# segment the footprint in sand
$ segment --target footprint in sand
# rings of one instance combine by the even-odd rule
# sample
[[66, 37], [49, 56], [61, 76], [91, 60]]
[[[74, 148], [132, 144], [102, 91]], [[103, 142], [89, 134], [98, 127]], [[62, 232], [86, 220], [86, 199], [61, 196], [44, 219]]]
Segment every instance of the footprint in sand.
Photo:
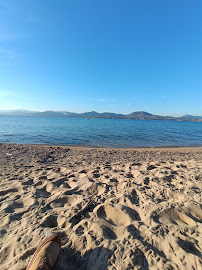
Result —
[[66, 167], [59, 167], [57, 171], [63, 174], [64, 174], [68, 172], [68, 168]]
[[83, 235], [84, 233], [85, 228], [83, 226], [79, 225], [75, 230], [76, 235], [79, 236]]
[[97, 210], [97, 217], [110, 224], [117, 227], [121, 226], [125, 226], [129, 225], [135, 220], [140, 220], [139, 214], [134, 210], [128, 207], [121, 205], [117, 205], [115, 206], [111, 205], [107, 204], [109, 205], [104, 205], [100, 206]]
[[100, 174], [98, 173], [93, 173], [93, 178], [99, 178], [100, 176]]
[[171, 209], [173, 208], [164, 210], [158, 214], [153, 217], [154, 221], [156, 221], [156, 222], [168, 225], [172, 225], [187, 226], [195, 226], [196, 224], [196, 222], [191, 218], [184, 213], [181, 212], [176, 209]]
[[51, 208], [55, 209], [56, 208], [61, 207], [65, 207], [63, 206], [67, 203], [68, 199], [67, 197], [60, 197], [62, 198], [58, 198], [51, 201], [50, 204]]
[[19, 210], [17, 209], [23, 209], [24, 205], [22, 202], [12, 201], [14, 202], [9, 202], [8, 204], [8, 202], [3, 205], [2, 208], [5, 212], [6, 213], [13, 213], [17, 211]]
[[134, 166], [141, 166], [143, 164], [136, 162], [138, 163], [133, 163], [132, 162], [131, 167]]
[[175, 175], [174, 174], [170, 174], [170, 175], [163, 176], [162, 180], [163, 178], [163, 182], [164, 181], [171, 183], [174, 178], [175, 180]]
[[34, 186], [35, 187], [40, 186], [44, 183], [40, 180], [39, 181], [38, 180], [34, 181], [33, 187]]
[[201, 257], [201, 255], [200, 251], [196, 248], [195, 244], [188, 241], [183, 240], [179, 238], [178, 241], [178, 245], [187, 253], [191, 253], [200, 257]]
[[132, 190], [130, 195], [127, 195], [128, 198], [132, 204], [138, 204], [139, 202], [139, 196], [138, 196], [136, 191], [134, 189]]
[[46, 186], [39, 188], [37, 188], [35, 193], [36, 197], [45, 197], [46, 198], [50, 196], [51, 194], [52, 193], [48, 192], [47, 193]]
[[188, 215], [195, 221], [201, 223], [202, 223], [202, 206], [199, 204], [197, 205], [191, 202], [189, 203], [185, 203], [185, 208], [186, 206], [185, 210]]
[[128, 206], [132, 204], [135, 205], [133, 204], [138, 205], [139, 203], [139, 198], [135, 190], [133, 189], [131, 193], [128, 195], [123, 194], [123, 195], [118, 198], [114, 198], [110, 201], [115, 204], [119, 204]]
[[70, 207], [70, 206], [72, 207], [79, 204], [82, 200], [82, 198], [79, 198], [73, 195], [68, 195], [70, 196], [66, 196], [58, 198], [57, 198], [48, 202], [50, 204], [51, 208], [65, 207]]
[[18, 189], [14, 188], [9, 188], [11, 189], [8, 189], [0, 191], [0, 196], [4, 196], [10, 193], [13, 193], [18, 192]]
[[60, 187], [62, 185], [67, 184], [68, 180], [65, 176], [64, 178], [61, 178], [57, 180], [53, 181], [50, 182], [56, 187]]
[[52, 215], [48, 215], [46, 216], [42, 219], [41, 226], [44, 227], [50, 228], [54, 228], [58, 226], [57, 220], [57, 216]]
[[80, 174], [86, 174], [87, 172], [87, 171], [83, 169], [84, 170], [79, 171]]
[[33, 179], [29, 179], [27, 180], [22, 182], [21, 184], [24, 186], [28, 186], [33, 185]]
[[157, 167], [153, 165], [149, 165], [147, 168], [147, 170], [152, 170], [156, 168]]
[[117, 239], [117, 235], [116, 234], [112, 229], [107, 226], [102, 226], [103, 234], [106, 239], [110, 239], [114, 240]]

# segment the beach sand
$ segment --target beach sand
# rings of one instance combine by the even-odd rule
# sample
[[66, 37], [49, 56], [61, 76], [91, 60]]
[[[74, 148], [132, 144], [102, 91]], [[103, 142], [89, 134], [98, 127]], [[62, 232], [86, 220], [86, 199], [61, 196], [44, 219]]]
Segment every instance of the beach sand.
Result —
[[16, 270], [25, 269], [37, 246], [44, 237], [44, 230], [61, 233], [63, 244], [57, 261], [53, 270], [80, 269], [121, 269], [202, 269], [202, 240], [201, 236], [202, 230], [201, 186], [202, 174], [202, 148], [111, 149], [97, 148], [84, 148], [32, 145], [0, 144], [0, 264], [2, 270]]

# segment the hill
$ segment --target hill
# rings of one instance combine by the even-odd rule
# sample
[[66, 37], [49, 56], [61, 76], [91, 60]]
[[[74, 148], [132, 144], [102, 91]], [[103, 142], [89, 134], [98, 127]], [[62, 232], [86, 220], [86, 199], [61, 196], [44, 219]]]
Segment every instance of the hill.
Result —
[[123, 119], [144, 120], [154, 120], [175, 121], [193, 121], [202, 122], [202, 117], [199, 116], [185, 115], [181, 117], [164, 116], [156, 115], [143, 111], [137, 111], [126, 115], [107, 112], [101, 113], [94, 111], [82, 113], [77, 113], [65, 111], [50, 111], [52, 110], [41, 112], [37, 111], [21, 110], [0, 110], [0, 115], [15, 116], [20, 116], [41, 117], [47, 117], [78, 118], [85, 118], [90, 119], [94, 118], [99, 119]]

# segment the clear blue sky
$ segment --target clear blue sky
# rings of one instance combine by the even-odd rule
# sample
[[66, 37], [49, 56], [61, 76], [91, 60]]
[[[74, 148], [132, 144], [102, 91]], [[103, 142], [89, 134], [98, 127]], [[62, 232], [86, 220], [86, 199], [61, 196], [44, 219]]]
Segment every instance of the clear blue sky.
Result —
[[168, 115], [182, 115], [186, 113], [196, 115], [202, 115], [202, 0], [75, 0], [0, 0], [0, 109], [62, 110], [80, 112], [95, 110], [99, 112], [103, 111], [126, 113], [142, 110], [157, 114]]

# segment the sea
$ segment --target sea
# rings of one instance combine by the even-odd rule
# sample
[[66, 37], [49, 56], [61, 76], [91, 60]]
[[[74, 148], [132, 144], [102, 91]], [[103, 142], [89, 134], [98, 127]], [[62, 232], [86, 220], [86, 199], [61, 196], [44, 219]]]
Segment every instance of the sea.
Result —
[[0, 143], [34, 144], [60, 145], [77, 146], [92, 147], [90, 146], [120, 148], [141, 147], [195, 147], [202, 146], [202, 122], [169, 121], [147, 120], [112, 119], [95, 119], [73, 118], [32, 117], [20, 116], [0, 116]]

